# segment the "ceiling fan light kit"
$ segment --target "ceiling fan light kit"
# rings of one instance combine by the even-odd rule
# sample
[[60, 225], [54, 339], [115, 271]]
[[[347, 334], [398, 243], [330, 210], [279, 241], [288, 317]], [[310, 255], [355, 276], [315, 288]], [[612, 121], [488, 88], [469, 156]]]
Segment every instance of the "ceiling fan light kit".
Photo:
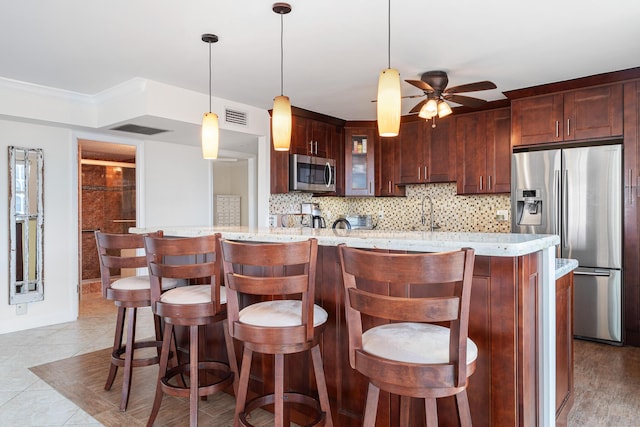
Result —
[[281, 23], [281, 95], [275, 97], [272, 112], [272, 134], [274, 150], [279, 151], [288, 151], [290, 147], [291, 137], [292, 121], [291, 104], [289, 98], [283, 95], [283, 15], [287, 14], [291, 12], [291, 6], [286, 3], [273, 3], [272, 8], [273, 12], [280, 15]]
[[[410, 113], [418, 113], [419, 117], [429, 120], [437, 115], [440, 119], [451, 114], [452, 110], [450, 106], [446, 101], [450, 101], [467, 107], [476, 108], [482, 107], [486, 102], [485, 100], [468, 96], [458, 95], [458, 93], [487, 90], [496, 88], [495, 84], [489, 81], [483, 81], [447, 88], [448, 80], [447, 72], [442, 71], [429, 71], [421, 74], [421, 80], [404, 80], [408, 83], [422, 90], [427, 99], [423, 100], [413, 107]], [[416, 97], [414, 94], [408, 97]]]
[[217, 159], [219, 146], [219, 128], [218, 115], [212, 112], [211, 111], [211, 100], [212, 96], [211, 83], [211, 71], [212, 67], [211, 62], [211, 45], [219, 40], [215, 34], [203, 34], [201, 37], [202, 41], [209, 44], [209, 111], [204, 114], [203, 118], [201, 134], [202, 154], [204, 159]]
[[391, 68], [390, 63], [390, 0], [389, 0], [388, 27], [388, 68], [384, 70], [380, 73], [378, 84], [377, 103], [377, 122], [379, 135], [382, 137], [394, 137], [398, 135], [400, 126], [401, 112], [401, 97], [400, 76], [398, 70]]

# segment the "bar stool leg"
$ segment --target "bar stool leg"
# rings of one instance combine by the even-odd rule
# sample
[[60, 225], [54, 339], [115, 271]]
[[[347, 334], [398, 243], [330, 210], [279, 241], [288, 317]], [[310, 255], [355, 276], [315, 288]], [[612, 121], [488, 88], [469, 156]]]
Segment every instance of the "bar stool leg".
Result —
[[125, 318], [125, 311], [124, 307], [119, 306], [117, 310], [116, 328], [114, 336], [114, 342], [112, 352], [112, 360], [106, 383], [104, 387], [105, 390], [110, 390], [114, 381], [115, 377], [117, 373], [118, 366], [113, 362], [113, 358], [117, 356], [121, 347], [122, 343], [123, 334]]
[[235, 350], [233, 340], [230, 335], [228, 327], [228, 321], [225, 319], [223, 322], [223, 326], [224, 338], [228, 357], [229, 361], [229, 366], [231, 371], [234, 375], [233, 386], [234, 392], [234, 396], [238, 397], [239, 377], [239, 373]]
[[137, 311], [136, 307], [127, 307], [127, 335], [125, 347], [123, 380], [123, 384], [120, 407], [120, 411], [126, 411], [131, 387], [131, 381], [133, 364], [135, 333], [137, 315]]
[[461, 427], [471, 427], [472, 424], [468, 399], [467, 395], [466, 390], [464, 390], [457, 394], [456, 395], [456, 401], [460, 423]]
[[240, 425], [239, 421], [240, 415], [244, 410], [247, 396], [252, 357], [253, 351], [245, 347], [243, 351], [243, 356], [240, 373], [239, 385], [236, 400], [236, 406], [234, 420], [234, 427], [238, 427]]
[[282, 427], [284, 424], [284, 354], [275, 354], [275, 381], [274, 388], [275, 400], [274, 404], [275, 420], [275, 426]]
[[368, 387], [368, 391], [365, 406], [365, 414], [363, 424], [365, 426], [374, 426], [375, 424], [380, 389], [376, 386], [370, 382]]
[[198, 327], [197, 325], [192, 325], [188, 327], [190, 332], [189, 356], [190, 386], [190, 427], [197, 427], [198, 400], [199, 400], [198, 392], [199, 382], [198, 355], [198, 344], [199, 340]]
[[314, 370], [320, 403], [321, 408], [325, 415], [325, 426], [329, 427], [333, 427], [332, 417], [328, 395], [321, 354], [319, 345], [312, 347], [311, 352]]
[[158, 377], [155, 395], [151, 413], [147, 423], [147, 427], [151, 427], [156, 418], [160, 408], [163, 396], [163, 393], [161, 383], [167, 369], [169, 356], [169, 352], [171, 345], [173, 333], [173, 324], [167, 323], [164, 330], [162, 347], [159, 365]]
[[427, 427], [437, 427], [438, 423], [437, 406], [435, 398], [425, 398], [425, 403], [426, 423]]

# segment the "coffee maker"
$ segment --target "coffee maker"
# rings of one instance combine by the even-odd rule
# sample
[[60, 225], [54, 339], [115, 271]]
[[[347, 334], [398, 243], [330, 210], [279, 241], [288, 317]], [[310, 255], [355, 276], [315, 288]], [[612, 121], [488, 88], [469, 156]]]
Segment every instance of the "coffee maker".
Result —
[[319, 207], [319, 203], [302, 203], [301, 212], [304, 214], [310, 215], [311, 219], [310, 225], [314, 228], [326, 228], [326, 224], [325, 220], [322, 216], [322, 213]]

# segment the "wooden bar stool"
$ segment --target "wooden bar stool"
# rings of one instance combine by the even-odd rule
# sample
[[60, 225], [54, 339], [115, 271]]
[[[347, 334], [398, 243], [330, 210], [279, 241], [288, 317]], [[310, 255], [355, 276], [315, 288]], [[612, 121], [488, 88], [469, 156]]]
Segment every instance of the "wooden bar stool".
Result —
[[[228, 319], [230, 335], [242, 342], [244, 346], [234, 421], [235, 425], [251, 426], [247, 418], [254, 409], [268, 405], [274, 405], [275, 425], [281, 427], [290, 416], [290, 411], [285, 412], [285, 404], [305, 407], [305, 414], [314, 413], [315, 417], [307, 426], [318, 425], [333, 426], [319, 343], [329, 314], [324, 309], [314, 304], [317, 246], [315, 238], [300, 242], [284, 243], [245, 243], [223, 240], [222, 247], [225, 281], [228, 288]], [[303, 393], [284, 390], [284, 355], [299, 353], [310, 349], [318, 394], [318, 398]], [[253, 352], [275, 355], [274, 392], [247, 401]], [[308, 374], [301, 372], [304, 379], [308, 378]]]
[[[158, 363], [161, 344], [161, 330], [158, 319], [154, 316], [155, 332], [155, 340], [136, 341], [135, 336], [137, 308], [150, 306], [150, 281], [148, 275], [122, 277], [122, 269], [148, 268], [145, 255], [138, 255], [136, 251], [144, 248], [143, 236], [135, 234], [110, 234], [97, 231], [95, 234], [100, 263], [102, 290], [103, 297], [113, 301], [118, 308], [116, 326], [109, 373], [104, 389], [110, 390], [115, 379], [118, 367], [123, 367], [123, 381], [120, 406], [120, 411], [125, 411], [127, 407], [131, 388], [132, 368], [151, 365]], [[145, 347], [156, 347], [156, 356], [134, 358], [134, 351]], [[163, 285], [170, 287], [175, 286], [176, 280], [167, 282]], [[123, 344], [125, 324], [127, 332], [126, 343]], [[161, 236], [161, 232], [155, 234]]]
[[[226, 320], [226, 290], [221, 284], [221, 262], [219, 254], [219, 234], [185, 238], [169, 238], [145, 237], [144, 241], [151, 280], [151, 299], [153, 312], [164, 321], [164, 329], [158, 378], [153, 406], [147, 425], [151, 426], [157, 417], [164, 394], [180, 397], [188, 397], [190, 402], [189, 411], [190, 426], [197, 427], [198, 405], [199, 398], [221, 391], [233, 384], [234, 392], [237, 392], [237, 363], [233, 346], [227, 327], [223, 325], [225, 343], [228, 361], [214, 361], [206, 357], [207, 349], [203, 348], [206, 341], [205, 327]], [[170, 351], [178, 347], [175, 341], [174, 326], [183, 326], [189, 329], [189, 360], [181, 361], [177, 351]], [[162, 286], [166, 280], [179, 280], [190, 284], [161, 292]], [[171, 367], [169, 363], [170, 354], [173, 354]], [[188, 377], [188, 384], [183, 380]]]
[[391, 424], [405, 426], [409, 424], [410, 397], [425, 399], [426, 426], [438, 427], [436, 398], [455, 396], [461, 426], [471, 426], [471, 417], [466, 391], [469, 376], [474, 372], [478, 353], [476, 345], [467, 337], [472, 276], [475, 257], [473, 249], [439, 253], [399, 254], [377, 252], [351, 248], [339, 244], [339, 254], [345, 290], [345, 307], [349, 341], [349, 359], [351, 367], [369, 378], [369, 384], [363, 426], [374, 426], [380, 389], [400, 396], [400, 422]]

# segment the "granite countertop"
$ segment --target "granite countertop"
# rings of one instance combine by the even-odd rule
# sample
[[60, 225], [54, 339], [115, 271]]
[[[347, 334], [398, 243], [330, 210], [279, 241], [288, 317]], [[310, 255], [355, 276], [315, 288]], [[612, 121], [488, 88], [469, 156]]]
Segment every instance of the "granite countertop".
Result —
[[579, 266], [578, 261], [574, 259], [570, 259], [556, 258], [555, 263], [556, 261], [556, 265], [555, 278], [556, 280], [562, 277], [570, 272], [574, 270]]
[[352, 247], [434, 252], [458, 249], [462, 247], [470, 247], [475, 249], [476, 255], [487, 256], [520, 256], [539, 251], [558, 244], [560, 238], [556, 235], [541, 235], [506, 233], [479, 233], [445, 232], [365, 230], [294, 228], [260, 228], [238, 227], [200, 227], [162, 226], [164, 227], [130, 228], [131, 233], [145, 233], [159, 230], [163, 230], [166, 236], [190, 237], [220, 232], [225, 238], [237, 240], [271, 242], [282, 242], [302, 240], [312, 237], [317, 238], [319, 245], [332, 246], [344, 243]]

